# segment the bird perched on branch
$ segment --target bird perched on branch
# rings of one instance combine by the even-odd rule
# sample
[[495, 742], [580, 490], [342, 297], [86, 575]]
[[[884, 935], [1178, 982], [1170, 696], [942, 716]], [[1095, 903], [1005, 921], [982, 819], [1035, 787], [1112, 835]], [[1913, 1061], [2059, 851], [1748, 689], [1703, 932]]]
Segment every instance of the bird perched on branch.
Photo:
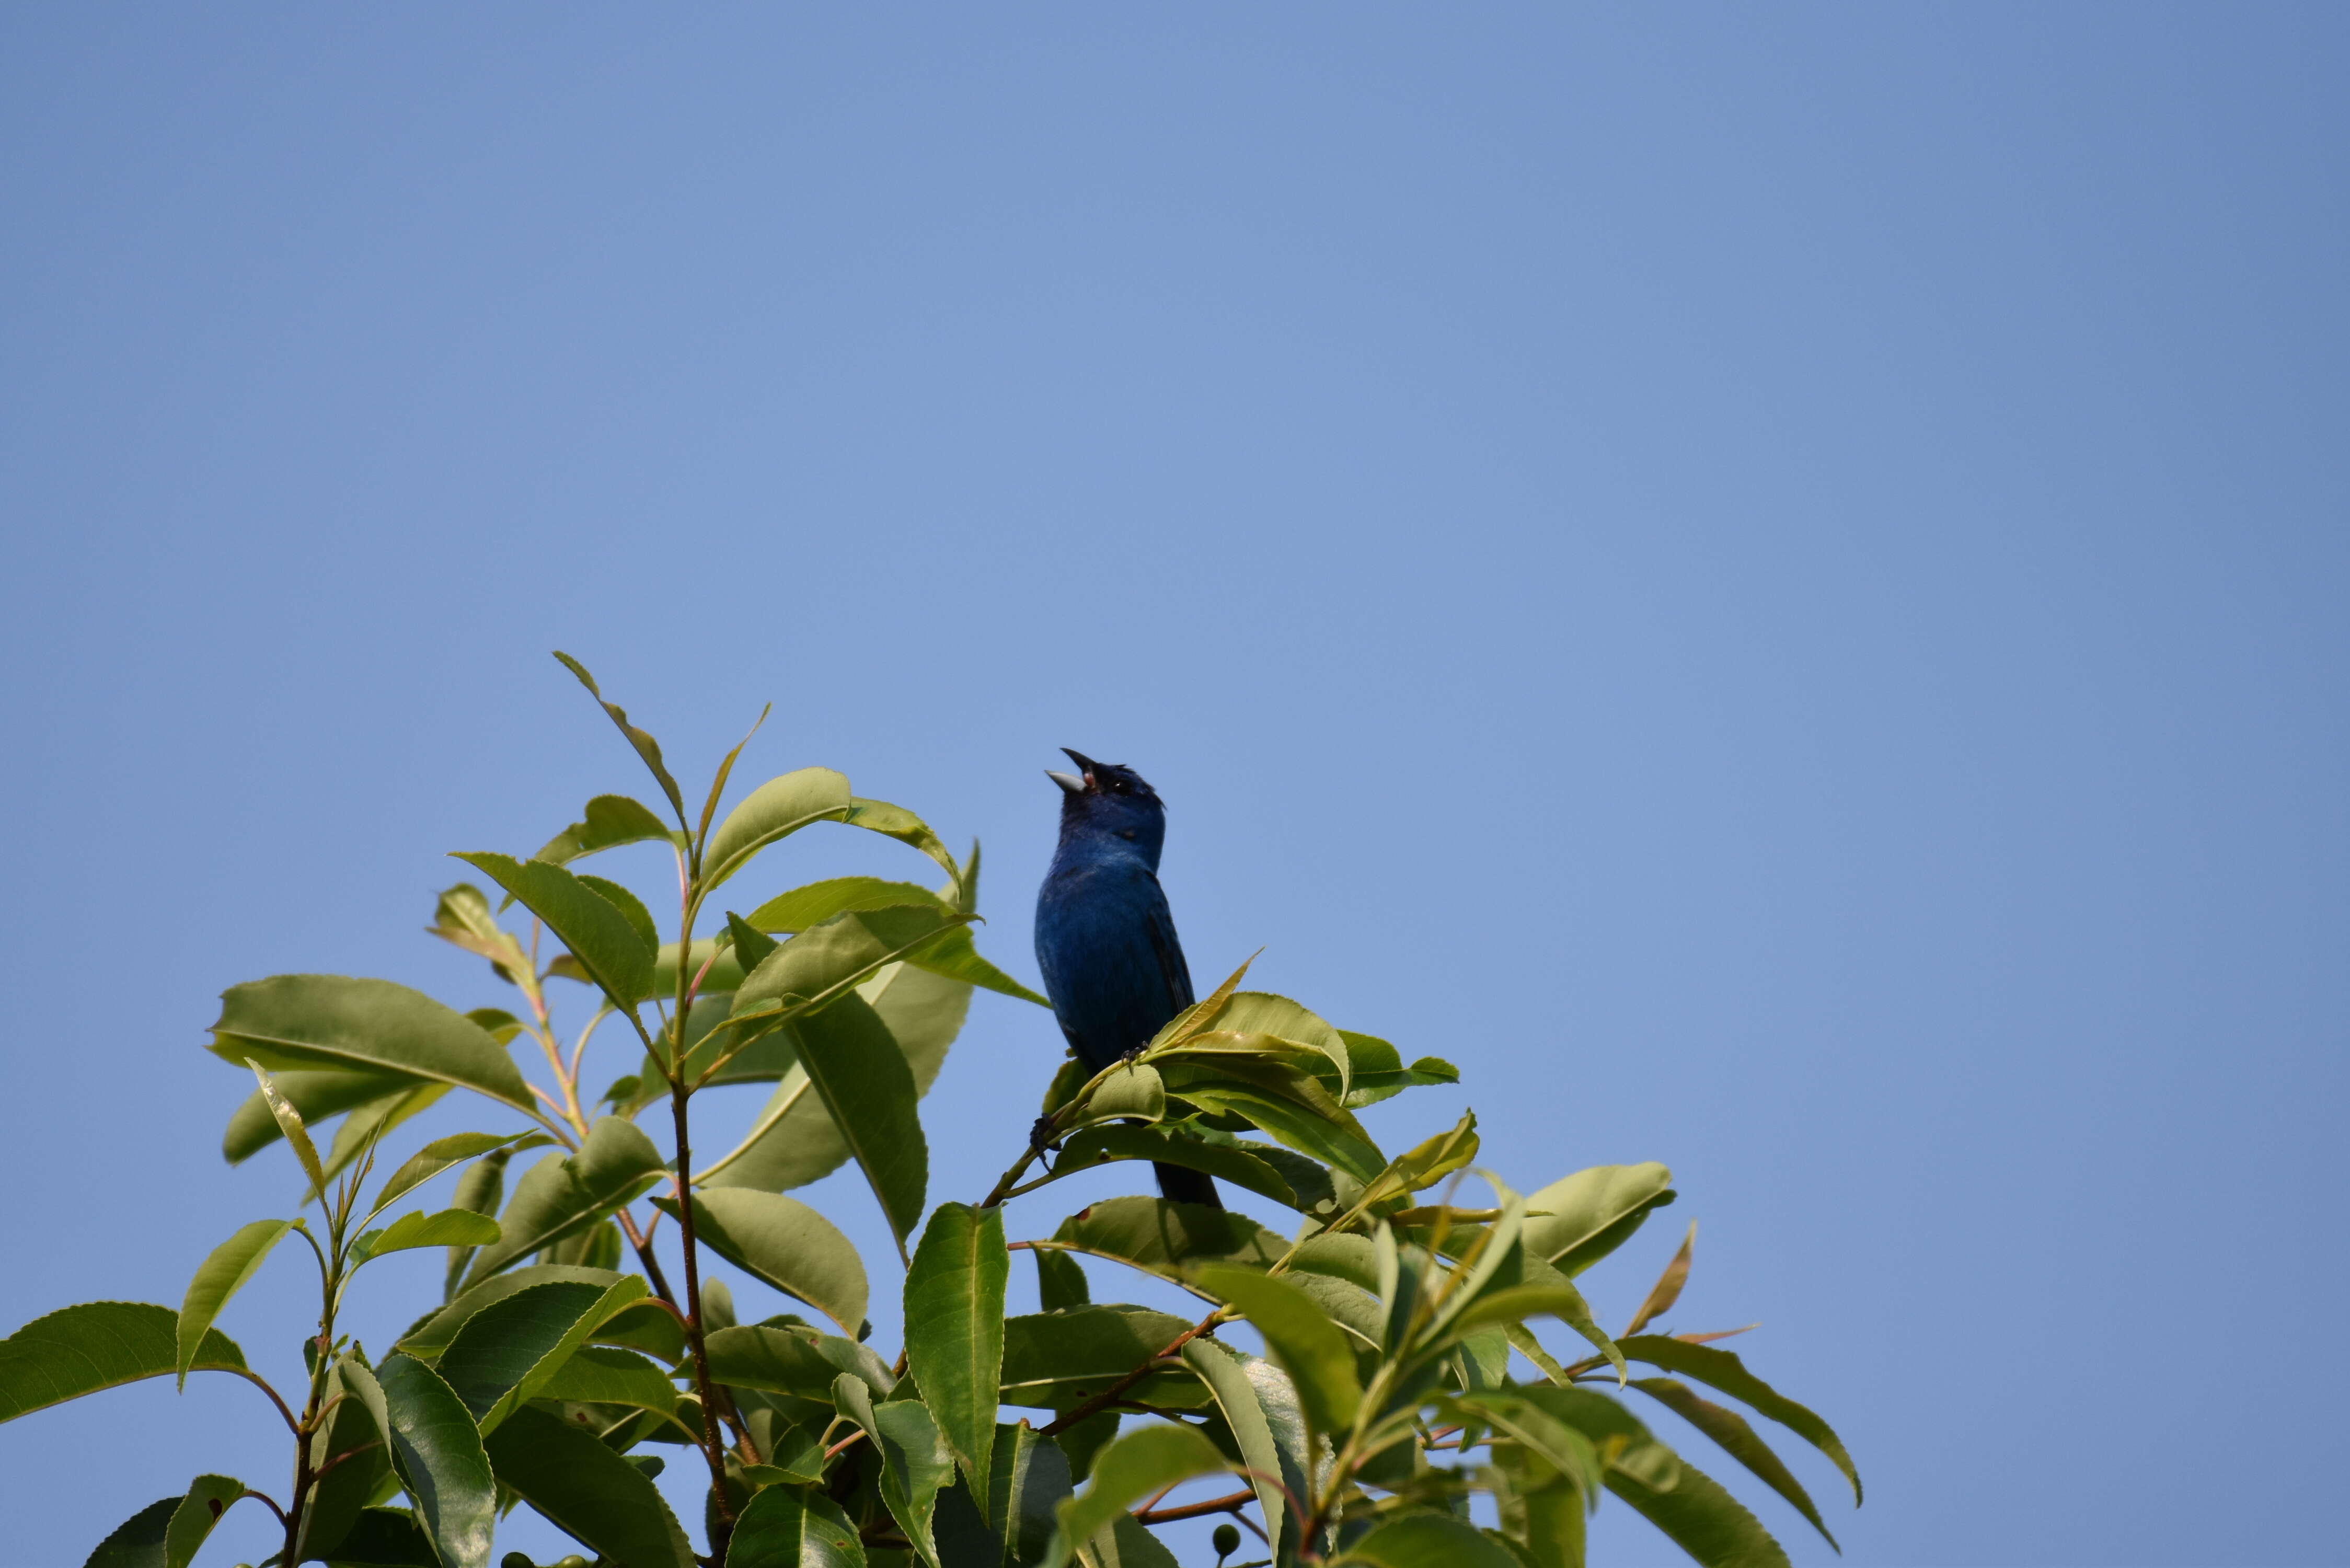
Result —
[[[1035, 929], [1037, 960], [1054, 1011], [1071, 1048], [1087, 1068], [1097, 1072], [1148, 1044], [1163, 1025], [1195, 1001], [1188, 967], [1157, 872], [1165, 833], [1165, 805], [1149, 784], [1126, 766], [1099, 763], [1064, 747], [1080, 773], [1047, 772], [1063, 792], [1058, 846], [1039, 894]], [[1161, 1194], [1170, 1200], [1222, 1207], [1212, 1179], [1189, 1168], [1154, 1163]]]

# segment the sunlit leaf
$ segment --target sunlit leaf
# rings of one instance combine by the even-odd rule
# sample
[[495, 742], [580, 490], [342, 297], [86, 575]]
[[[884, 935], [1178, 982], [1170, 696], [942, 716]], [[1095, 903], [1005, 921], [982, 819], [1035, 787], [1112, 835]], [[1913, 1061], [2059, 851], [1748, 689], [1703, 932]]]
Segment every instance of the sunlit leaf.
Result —
[[533, 856], [533, 859], [558, 865], [614, 846], [655, 839], [681, 847], [683, 834], [666, 824], [647, 806], [625, 795], [601, 794], [588, 801], [581, 821], [569, 825]]
[[[318, 1125], [345, 1111], [398, 1096], [424, 1081], [405, 1073], [296, 1069], [272, 1073], [279, 1090], [307, 1125]], [[282, 1137], [282, 1132], [265, 1097], [256, 1089], [230, 1117], [224, 1137], [223, 1153], [229, 1163], [236, 1164]]]
[[527, 1137], [533, 1144], [547, 1142], [541, 1135], [463, 1132], [432, 1140], [409, 1158], [378, 1187], [372, 1208], [379, 1214], [394, 1201], [448, 1168], [492, 1151], [515, 1147]]
[[1087, 1127], [1065, 1139], [1051, 1168], [1056, 1176], [1071, 1174], [1116, 1160], [1139, 1160], [1174, 1164], [1201, 1171], [1290, 1207], [1306, 1208], [1275, 1167], [1251, 1152], [1228, 1144], [1209, 1142], [1179, 1127], [1106, 1125]]
[[525, 1402], [535, 1397], [599, 1325], [624, 1306], [649, 1294], [645, 1282], [631, 1275], [600, 1290], [583, 1282], [550, 1282], [532, 1287], [489, 1304], [465, 1321], [436, 1364], [436, 1371], [460, 1397], [484, 1434], [494, 1430]]
[[647, 941], [650, 917], [640, 929], [634, 917], [643, 915], [642, 905], [627, 911], [586, 880], [555, 865], [489, 852], [470, 852], [454, 855], [491, 877], [545, 922], [618, 1007], [630, 1007], [651, 993], [653, 944]]
[[740, 870], [762, 849], [814, 821], [842, 820], [850, 815], [852, 797], [847, 778], [832, 769], [810, 766], [768, 780], [739, 803], [710, 835], [702, 853], [701, 888], [705, 891], [716, 888]]
[[844, 1372], [859, 1377], [876, 1396], [887, 1397], [897, 1385], [887, 1365], [874, 1352], [850, 1339], [802, 1328], [756, 1324], [723, 1327], [707, 1335], [705, 1349], [713, 1379], [730, 1386], [784, 1393], [830, 1401], [834, 1380]]
[[[172, 1376], [182, 1366], [177, 1352], [177, 1314], [166, 1307], [147, 1303], [97, 1302], [63, 1308], [31, 1322], [0, 1343], [0, 1422], [107, 1388], [151, 1377]], [[235, 1344], [213, 1330], [206, 1332], [185, 1369], [246, 1373], [245, 1360]]]
[[212, 1325], [227, 1301], [251, 1278], [280, 1239], [292, 1228], [290, 1220], [265, 1220], [247, 1223], [213, 1251], [196, 1271], [184, 1295], [175, 1327], [176, 1360], [179, 1385], [184, 1388], [186, 1376], [210, 1336]]
[[1334, 1565], [1358, 1562], [1378, 1568], [1520, 1568], [1508, 1548], [1466, 1521], [1444, 1514], [1415, 1512], [1399, 1515], [1376, 1526], [1335, 1560]]
[[619, 1117], [599, 1117], [578, 1153], [566, 1156], [550, 1152], [524, 1174], [500, 1218], [501, 1238], [474, 1255], [466, 1283], [473, 1284], [580, 1230], [641, 1194], [665, 1168], [665, 1160], [640, 1128]]
[[1638, 1230], [1651, 1211], [1674, 1200], [1669, 1169], [1652, 1162], [1639, 1165], [1597, 1167], [1575, 1173], [1529, 1195], [1524, 1243], [1529, 1251], [1573, 1278], [1616, 1249]]
[[1196, 1269], [1193, 1281], [1202, 1289], [1243, 1313], [1260, 1333], [1273, 1356], [1291, 1377], [1310, 1426], [1322, 1434], [1343, 1433], [1352, 1427], [1362, 1395], [1354, 1353], [1346, 1336], [1312, 1299], [1284, 1281], [1231, 1264], [1211, 1263]]
[[1683, 1460], [1675, 1486], [1659, 1491], [1621, 1469], [1611, 1469], [1607, 1475], [1607, 1487], [1651, 1521], [1703, 1568], [1790, 1568], [1785, 1552], [1758, 1520], [1710, 1476]]
[[258, 1062], [248, 1058], [246, 1064], [259, 1083], [259, 1091], [309, 1180], [311, 1194], [322, 1193], [327, 1182], [321, 1161], [300, 1115], [279, 1092], [266, 1069]]
[[1295, 1388], [1277, 1368], [1218, 1342], [1201, 1337], [1185, 1345], [1181, 1355], [1211, 1389], [1237, 1445], [1257, 1498], [1266, 1535], [1274, 1542], [1281, 1541], [1284, 1520], [1284, 1486], [1304, 1495], [1306, 1479], [1292, 1455], [1285, 1455], [1274, 1428], [1281, 1415], [1267, 1410], [1269, 1390], [1275, 1386], [1294, 1404]]
[[[856, 1249], [828, 1220], [809, 1206], [784, 1195], [733, 1188], [716, 1188], [696, 1194], [694, 1214], [696, 1238], [743, 1271], [827, 1314], [851, 1337], [858, 1335], [869, 1302], [868, 1279]], [[676, 1214], [675, 1201], [665, 1198], [654, 1200], [664, 1211]]]
[[254, 1059], [274, 1073], [282, 1069], [386, 1070], [465, 1086], [529, 1113], [536, 1112], [533, 1096], [505, 1050], [474, 1022], [421, 993], [387, 981], [322, 975], [286, 975], [234, 986], [223, 994], [223, 1012], [213, 1027], [214, 1054], [235, 1064]]
[[[1187, 1320], [1147, 1308], [1096, 1305], [1012, 1317], [1005, 1322], [1001, 1398], [1007, 1405], [1055, 1409], [1070, 1408], [1150, 1360], [1192, 1325]], [[1157, 1402], [1165, 1402], [1158, 1380], [1140, 1386]]]
[[919, 1092], [904, 1056], [881, 1016], [860, 997], [851, 992], [794, 1023], [799, 1060], [840, 1135], [861, 1168], [901, 1250], [920, 1217], [926, 1195], [929, 1157], [917, 1106]]
[[1692, 1221], [1682, 1242], [1625, 1330], [1625, 1335], [1638, 1334], [1647, 1324], [1670, 1309], [1678, 1300], [1689, 1275], [1697, 1225]]
[[1003, 1303], [1009, 1272], [1001, 1207], [977, 1210], [960, 1203], [945, 1203], [933, 1211], [911, 1261], [904, 1286], [903, 1311], [908, 1362], [944, 1438], [962, 1463], [974, 1496], [986, 1496], [995, 1433], [1003, 1341]]
[[1103, 1200], [1066, 1220], [1051, 1239], [1055, 1243], [1115, 1261], [1181, 1282], [1191, 1266], [1207, 1262], [1229, 1262], [1263, 1272], [1287, 1251], [1287, 1241], [1243, 1214], [1137, 1195]]

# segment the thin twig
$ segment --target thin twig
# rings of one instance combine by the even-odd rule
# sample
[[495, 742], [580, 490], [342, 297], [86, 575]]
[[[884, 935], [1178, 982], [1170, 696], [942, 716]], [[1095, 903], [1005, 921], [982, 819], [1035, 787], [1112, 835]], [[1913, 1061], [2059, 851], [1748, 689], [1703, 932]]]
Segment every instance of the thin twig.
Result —
[[1244, 1490], [1225, 1496], [1163, 1510], [1155, 1510], [1148, 1505], [1132, 1515], [1139, 1524], [1153, 1525], [1220, 1513], [1239, 1514], [1241, 1510], [1256, 1498], [1253, 1490]]

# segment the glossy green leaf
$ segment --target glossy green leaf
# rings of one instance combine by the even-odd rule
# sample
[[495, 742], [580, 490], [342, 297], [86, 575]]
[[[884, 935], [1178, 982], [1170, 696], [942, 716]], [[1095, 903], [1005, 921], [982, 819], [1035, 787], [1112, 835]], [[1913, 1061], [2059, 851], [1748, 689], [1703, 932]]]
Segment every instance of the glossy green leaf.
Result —
[[[397, 1096], [423, 1081], [407, 1074], [328, 1070], [290, 1070], [273, 1074], [279, 1090], [307, 1124], [319, 1124], [345, 1111]], [[224, 1137], [223, 1154], [229, 1163], [236, 1164], [282, 1137], [282, 1132], [266, 1099], [257, 1088], [231, 1116]]]
[[1652, 1162], [1638, 1165], [1597, 1167], [1575, 1173], [1530, 1195], [1523, 1239], [1527, 1251], [1573, 1278], [1628, 1240], [1653, 1210], [1673, 1201], [1669, 1170], [1662, 1165]]
[[622, 708], [602, 698], [596, 678], [578, 660], [557, 649], [554, 654], [590, 692], [639, 755], [660, 786], [682, 825], [685, 810], [681, 792], [665, 765], [658, 742], [650, 733], [632, 724]]
[[178, 1382], [182, 1387], [217, 1316], [229, 1299], [251, 1278], [280, 1239], [293, 1227], [289, 1220], [264, 1220], [245, 1224], [215, 1249], [198, 1268], [188, 1287], [177, 1319], [175, 1334]]
[[858, 1376], [876, 1396], [887, 1397], [897, 1384], [887, 1365], [872, 1351], [852, 1340], [806, 1329], [757, 1324], [725, 1327], [708, 1334], [704, 1345], [713, 1379], [732, 1386], [765, 1390], [830, 1401], [834, 1379], [845, 1373]]
[[1066, 1563], [1076, 1543], [1084, 1542], [1153, 1494], [1194, 1477], [1226, 1473], [1231, 1464], [1204, 1436], [1191, 1427], [1153, 1424], [1119, 1436], [1096, 1455], [1086, 1490], [1060, 1506], [1060, 1526], [1045, 1557], [1048, 1568]]
[[465, 1086], [534, 1115], [536, 1107], [526, 1085], [504, 1048], [476, 1023], [420, 992], [387, 981], [321, 975], [286, 975], [235, 986], [223, 994], [223, 1013], [213, 1026], [214, 1054], [239, 1064], [250, 1057], [273, 1072], [282, 1069], [388, 1070]]
[[1230, 1428], [1257, 1498], [1265, 1535], [1276, 1542], [1281, 1541], [1284, 1518], [1284, 1484], [1293, 1484], [1303, 1495], [1303, 1473], [1293, 1483], [1286, 1472], [1297, 1467], [1285, 1464], [1282, 1445], [1276, 1440], [1273, 1416], [1267, 1412], [1265, 1389], [1275, 1383], [1294, 1403], [1295, 1387], [1276, 1368], [1211, 1339], [1202, 1338], [1191, 1341], [1180, 1354], [1209, 1387]]
[[1447, 1514], [1414, 1512], [1396, 1516], [1375, 1527], [1334, 1560], [1334, 1565], [1358, 1562], [1378, 1568], [1520, 1568], [1516, 1560], [1504, 1545], [1468, 1521]]
[[328, 1560], [329, 1568], [442, 1568], [431, 1541], [409, 1511], [383, 1507], [362, 1508]]
[[[804, 1069], [795, 1064], [784, 1071], [777, 1086], [743, 1140], [728, 1155], [708, 1166], [697, 1176], [697, 1184], [782, 1190], [803, 1186], [830, 1173], [848, 1158], [848, 1148]], [[887, 966], [856, 990], [881, 1018], [905, 1059], [918, 1092], [927, 1094], [967, 1013], [972, 988], [899, 963]]]
[[1351, 1113], [1343, 1109], [1311, 1075], [1275, 1063], [1245, 1059], [1203, 1059], [1178, 1057], [1164, 1058], [1159, 1067], [1169, 1093], [1210, 1111], [1236, 1114], [1303, 1155], [1342, 1169], [1359, 1182], [1372, 1181], [1388, 1162]]
[[172, 1518], [184, 1499], [176, 1494], [151, 1504], [132, 1516], [103, 1540], [86, 1561], [83, 1568], [162, 1568], [166, 1535]]
[[230, 1477], [208, 1474], [197, 1476], [173, 1511], [166, 1527], [161, 1568], [186, 1568], [229, 1506], [250, 1493], [243, 1482]]
[[322, 1164], [301, 1116], [283, 1096], [261, 1063], [248, 1058], [245, 1064], [258, 1080], [259, 1091], [309, 1180], [312, 1196], [323, 1191], [327, 1181]]
[[656, 840], [678, 846], [683, 837], [680, 830], [668, 826], [643, 804], [625, 795], [601, 794], [588, 800], [581, 820], [567, 826], [532, 857], [535, 860], [561, 865], [602, 850], [631, 843]]
[[[459, 1177], [451, 1195], [452, 1207], [494, 1216], [503, 1199], [504, 1173], [511, 1153], [502, 1149], [489, 1152]], [[443, 1286], [443, 1301], [457, 1297], [465, 1271], [476, 1250], [471, 1247], [452, 1247], [448, 1251]]]
[[651, 993], [653, 951], [629, 914], [580, 877], [544, 861], [523, 861], [503, 854], [477, 852], [454, 856], [491, 877], [543, 920], [617, 1005], [629, 1007]]
[[1685, 1385], [1669, 1378], [1632, 1379], [1630, 1386], [1651, 1397], [1697, 1428], [1794, 1506], [1833, 1547], [1837, 1545], [1804, 1488], [1744, 1418], [1735, 1411], [1703, 1399]]
[[1856, 1507], [1862, 1500], [1862, 1486], [1848, 1451], [1827, 1423], [1809, 1409], [1783, 1396], [1746, 1368], [1737, 1354], [1667, 1336], [1637, 1334], [1619, 1343], [1626, 1355], [1691, 1378], [1738, 1399], [1789, 1428], [1831, 1459], [1851, 1484]]
[[855, 1376], [844, 1373], [835, 1383], [834, 1397], [837, 1407], [863, 1429], [882, 1458], [879, 1483], [883, 1501], [920, 1558], [931, 1568], [940, 1568], [931, 1523], [938, 1491], [953, 1477], [953, 1457], [931, 1412], [922, 1402], [897, 1399], [875, 1406], [868, 1385]]
[[625, 1277], [614, 1271], [560, 1264], [528, 1264], [500, 1273], [463, 1292], [446, 1305], [412, 1326], [399, 1339], [397, 1347], [430, 1363], [438, 1359], [470, 1316], [494, 1303], [522, 1290], [552, 1282], [574, 1282], [592, 1283], [600, 1291]]
[[1141, 1160], [1175, 1164], [1201, 1171], [1285, 1205], [1303, 1208], [1293, 1188], [1273, 1165], [1243, 1148], [1205, 1140], [1179, 1127], [1096, 1125], [1072, 1134], [1065, 1141], [1052, 1166], [1055, 1176], [1066, 1176], [1117, 1160]]
[[536, 1390], [535, 1397], [587, 1404], [620, 1405], [666, 1412], [674, 1407], [679, 1393], [660, 1366], [630, 1350], [588, 1344], [574, 1350]]
[[858, 1532], [837, 1503], [824, 1494], [778, 1485], [758, 1492], [743, 1511], [728, 1548], [728, 1568], [866, 1568], [867, 1558]]
[[432, 1368], [410, 1355], [393, 1354], [375, 1372], [385, 1405], [394, 1468], [445, 1568], [488, 1568], [496, 1513], [495, 1483], [473, 1417], [456, 1393]]
[[[166, 1307], [147, 1303], [97, 1302], [67, 1307], [34, 1320], [0, 1343], [0, 1422], [77, 1397], [145, 1378], [172, 1375], [182, 1366], [177, 1352], [177, 1314]], [[185, 1369], [246, 1373], [246, 1363], [236, 1345], [214, 1330], [206, 1332]]]
[[946, 1203], [933, 1211], [912, 1258], [903, 1290], [903, 1314], [908, 1363], [948, 1445], [962, 1463], [974, 1495], [986, 1496], [995, 1433], [1003, 1340], [1003, 1305], [1010, 1268], [1000, 1207], [978, 1210], [962, 1203]]
[[760, 785], [733, 808], [711, 835], [702, 851], [702, 889], [712, 889], [735, 874], [763, 848], [814, 822], [843, 819], [850, 814], [852, 797], [847, 777], [829, 768], [809, 767], [781, 775]]
[[927, 1190], [929, 1155], [918, 1111], [919, 1092], [904, 1056], [881, 1017], [860, 997], [852, 993], [797, 1020], [793, 1028], [800, 1064], [865, 1176], [901, 1250], [921, 1216]]
[[330, 1407], [310, 1443], [311, 1469], [317, 1480], [302, 1516], [300, 1561], [311, 1560], [337, 1548], [357, 1522], [362, 1511], [390, 1476], [390, 1456], [373, 1413], [375, 1401], [358, 1392], [350, 1371], [355, 1358], [347, 1354], [328, 1368], [321, 1391]]
[[1780, 1544], [1744, 1506], [1711, 1477], [1683, 1460], [1675, 1486], [1660, 1491], [1618, 1468], [1609, 1469], [1607, 1487], [1653, 1523], [1703, 1568], [1789, 1568], [1789, 1561]]
[[372, 1204], [372, 1214], [380, 1214], [394, 1201], [450, 1168], [495, 1150], [511, 1147], [528, 1138], [533, 1143], [545, 1143], [543, 1135], [512, 1134], [499, 1135], [466, 1131], [432, 1140], [408, 1158], [379, 1186]]
[[1287, 1241], [1244, 1215], [1155, 1198], [1124, 1197], [1099, 1201], [1065, 1220], [1053, 1236], [1053, 1242], [1183, 1282], [1191, 1265], [1211, 1261], [1229, 1262], [1262, 1271], [1270, 1268], [1287, 1250]]
[[603, 1556], [629, 1568], [697, 1568], [686, 1536], [650, 1477], [587, 1431], [541, 1409], [526, 1406], [515, 1410], [486, 1440], [497, 1479], [556, 1526]]
[[539, 1392], [593, 1332], [618, 1311], [649, 1293], [645, 1281], [630, 1275], [600, 1290], [586, 1282], [548, 1282], [522, 1291], [487, 1305], [466, 1320], [437, 1362], [437, 1372], [458, 1395], [484, 1433], [494, 1431], [515, 1409]]
[[643, 1193], [667, 1168], [663, 1158], [639, 1127], [617, 1116], [599, 1117], [579, 1152], [569, 1156], [549, 1153], [525, 1173], [499, 1220], [502, 1238], [476, 1253], [465, 1280], [469, 1286], [584, 1228]]
[[369, 1260], [397, 1251], [432, 1246], [476, 1247], [494, 1243], [500, 1239], [501, 1229], [496, 1220], [462, 1209], [451, 1209], [429, 1214], [420, 1210], [404, 1215], [379, 1231], [371, 1231], [361, 1237], [359, 1255]]
[[[696, 1237], [729, 1262], [775, 1288], [823, 1312], [853, 1338], [864, 1322], [869, 1297], [868, 1282], [857, 1251], [839, 1230], [816, 1210], [785, 1195], [720, 1187], [694, 1196]], [[674, 1216], [675, 1201], [663, 1198], [656, 1204]]]
[[[1010, 1405], [1055, 1409], [1068, 1409], [1152, 1359], [1193, 1325], [1189, 1320], [1145, 1308], [1097, 1305], [1011, 1317], [1005, 1324], [1001, 1399]], [[1153, 1392], [1156, 1380], [1141, 1387]]]
[[1241, 1311], [1257, 1329], [1275, 1360], [1291, 1377], [1310, 1426], [1324, 1435], [1343, 1433], [1352, 1427], [1361, 1397], [1354, 1352], [1345, 1334], [1309, 1296], [1284, 1280], [1231, 1264], [1211, 1263], [1197, 1268], [1193, 1280], [1211, 1295]]

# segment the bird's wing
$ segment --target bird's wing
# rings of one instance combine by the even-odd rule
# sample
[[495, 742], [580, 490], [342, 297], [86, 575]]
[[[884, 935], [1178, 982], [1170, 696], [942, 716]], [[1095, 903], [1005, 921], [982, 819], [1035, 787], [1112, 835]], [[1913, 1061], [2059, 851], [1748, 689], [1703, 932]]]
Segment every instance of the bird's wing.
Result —
[[1153, 891], [1158, 894], [1146, 911], [1146, 928], [1167, 992], [1170, 1005], [1169, 1017], [1193, 1004], [1195, 1000], [1191, 976], [1167, 900], [1153, 878]]

